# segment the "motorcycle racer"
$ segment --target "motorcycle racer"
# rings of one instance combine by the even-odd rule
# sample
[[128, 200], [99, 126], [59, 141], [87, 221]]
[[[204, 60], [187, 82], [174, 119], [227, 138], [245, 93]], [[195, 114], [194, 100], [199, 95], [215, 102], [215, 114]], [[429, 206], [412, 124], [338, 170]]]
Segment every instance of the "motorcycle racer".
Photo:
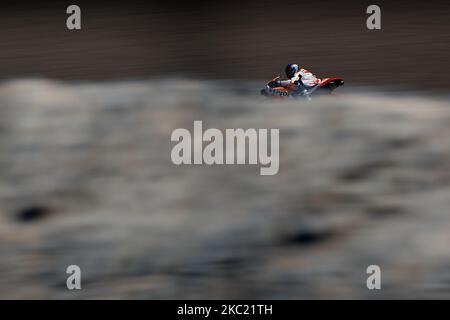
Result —
[[297, 64], [290, 64], [285, 68], [287, 80], [280, 80], [280, 76], [277, 76], [270, 81], [266, 83], [265, 88], [260, 91], [261, 95], [268, 97], [287, 98], [291, 97], [298, 98], [304, 98], [309, 101], [312, 99], [311, 96], [316, 95], [330, 94], [337, 88], [344, 84], [344, 79], [341, 77], [328, 77], [320, 79], [304, 68], [300, 68]]
[[293, 89], [296, 87], [302, 91], [309, 89], [320, 83], [321, 79], [318, 78], [313, 74], [309, 71], [303, 68], [301, 68], [296, 64], [288, 64], [285, 69], [286, 77], [289, 79], [280, 81], [278, 80], [274, 81], [273, 86], [280, 86], [289, 88]]

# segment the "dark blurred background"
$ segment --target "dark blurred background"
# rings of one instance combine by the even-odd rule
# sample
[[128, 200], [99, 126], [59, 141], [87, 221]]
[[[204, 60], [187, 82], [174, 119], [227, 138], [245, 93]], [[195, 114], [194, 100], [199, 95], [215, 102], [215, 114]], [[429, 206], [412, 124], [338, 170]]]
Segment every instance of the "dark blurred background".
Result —
[[[450, 84], [449, 71], [450, 9], [449, 1], [375, 1], [382, 9], [382, 31], [371, 31], [366, 28], [366, 9], [373, 1], [185, 1], [84, 1], [4, 2], [0, 12], [1, 30], [0, 73], [2, 78], [30, 76], [40, 76], [65, 79], [97, 79], [149, 77], [177, 75], [211, 78], [250, 79], [266, 79], [281, 72], [287, 63], [296, 62], [322, 76], [340, 75], [353, 84], [375, 84], [421, 88], [447, 88]], [[65, 25], [67, 6], [73, 3], [80, 5], [82, 12], [82, 31], [68, 31]]]

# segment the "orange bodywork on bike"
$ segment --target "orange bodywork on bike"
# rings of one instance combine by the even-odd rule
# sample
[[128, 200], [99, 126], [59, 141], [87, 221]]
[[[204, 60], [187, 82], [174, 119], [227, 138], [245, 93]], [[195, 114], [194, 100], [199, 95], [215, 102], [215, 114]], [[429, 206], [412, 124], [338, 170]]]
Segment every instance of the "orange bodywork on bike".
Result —
[[281, 86], [273, 87], [270, 85], [281, 78], [278, 76], [266, 84], [266, 89], [261, 90], [261, 94], [267, 96], [278, 98], [297, 97], [301, 96], [305, 96], [309, 98], [313, 94], [317, 94], [318, 92], [327, 93], [329, 94], [333, 91], [338, 87], [344, 84], [343, 78], [339, 77], [325, 78], [321, 79], [319, 83], [315, 86], [311, 88], [311, 87], [303, 92], [298, 92], [298, 86], [294, 85], [291, 87], [283, 87]]

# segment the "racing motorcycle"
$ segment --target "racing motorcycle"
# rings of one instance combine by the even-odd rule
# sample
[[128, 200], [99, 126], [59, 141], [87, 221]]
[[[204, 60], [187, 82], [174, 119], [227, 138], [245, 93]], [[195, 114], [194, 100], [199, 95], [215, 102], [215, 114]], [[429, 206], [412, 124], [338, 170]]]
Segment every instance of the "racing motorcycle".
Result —
[[276, 85], [277, 81], [281, 78], [278, 76], [267, 83], [265, 88], [261, 90], [261, 94], [268, 97], [281, 98], [303, 98], [309, 101], [311, 100], [311, 97], [320, 94], [331, 94], [335, 89], [344, 84], [344, 80], [340, 77], [324, 78], [316, 85], [310, 88], [307, 88], [298, 82], [296, 85], [291, 88], [282, 87]]

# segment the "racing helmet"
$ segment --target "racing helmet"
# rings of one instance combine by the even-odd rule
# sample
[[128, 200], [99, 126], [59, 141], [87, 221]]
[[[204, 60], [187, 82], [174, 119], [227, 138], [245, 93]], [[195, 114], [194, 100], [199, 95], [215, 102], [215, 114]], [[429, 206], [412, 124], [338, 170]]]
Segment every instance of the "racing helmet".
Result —
[[292, 78], [295, 74], [296, 73], [300, 70], [299, 66], [296, 64], [288, 64], [285, 69], [285, 71], [287, 78]]

